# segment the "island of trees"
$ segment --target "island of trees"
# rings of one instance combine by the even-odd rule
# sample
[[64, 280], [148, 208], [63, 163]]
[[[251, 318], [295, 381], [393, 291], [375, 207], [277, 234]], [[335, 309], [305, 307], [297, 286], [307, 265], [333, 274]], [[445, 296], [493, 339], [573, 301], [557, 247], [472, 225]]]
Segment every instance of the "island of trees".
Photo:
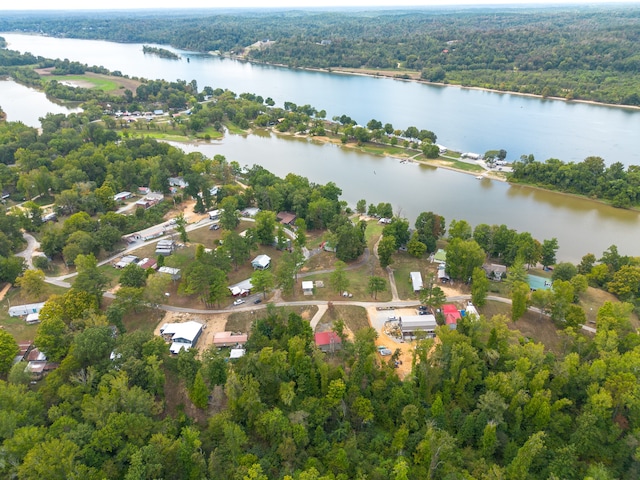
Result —
[[148, 45], [143, 45], [143, 54], [149, 54], [156, 55], [163, 58], [173, 59], [180, 60], [181, 56], [171, 51], [164, 48], [157, 47], [153, 47]]

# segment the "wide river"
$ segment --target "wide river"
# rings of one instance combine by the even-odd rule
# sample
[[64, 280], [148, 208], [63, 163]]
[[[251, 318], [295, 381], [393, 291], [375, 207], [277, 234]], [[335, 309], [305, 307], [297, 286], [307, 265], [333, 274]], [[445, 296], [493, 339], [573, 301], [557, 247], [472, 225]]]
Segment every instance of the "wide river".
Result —
[[[572, 104], [448, 87], [439, 88], [405, 82], [259, 66], [211, 56], [190, 54], [191, 63], [141, 55], [141, 46], [79, 40], [67, 40], [8, 34], [2, 34], [15, 49], [49, 57], [67, 58], [149, 78], [197, 80], [200, 87], [207, 85], [257, 93], [280, 102], [287, 100], [327, 109], [329, 118], [335, 114], [361, 115], [363, 124], [372, 117], [397, 125], [414, 125], [435, 130], [441, 143], [481, 152], [488, 148], [505, 148], [507, 139], [520, 145], [531, 144], [531, 148], [522, 152], [538, 152], [533, 147], [549, 150], [569, 145], [576, 149], [602, 148], [608, 152], [635, 150], [633, 163], [640, 164], [638, 138], [632, 131], [640, 131], [640, 112], [582, 104]], [[343, 191], [343, 198], [353, 206], [362, 197], [369, 203], [391, 202], [397, 212], [413, 221], [420, 212], [430, 210], [445, 216], [446, 220], [465, 219], [472, 223], [505, 224], [520, 231], [528, 231], [540, 240], [556, 237], [560, 242], [559, 259], [576, 262], [588, 251], [598, 255], [615, 243], [623, 254], [640, 255], [640, 225], [638, 213], [609, 207], [590, 201], [545, 191], [488, 180], [478, 181], [472, 176], [364, 154], [340, 146], [318, 144], [306, 139], [282, 138], [269, 134], [246, 136], [228, 135], [224, 140], [206, 145], [179, 145], [187, 151], [199, 150], [209, 156], [221, 154], [244, 165], [260, 164], [282, 177], [292, 171], [318, 183], [335, 182]], [[7, 112], [9, 120], [19, 120], [38, 127], [37, 119], [47, 111], [61, 111], [42, 94], [9, 82], [0, 82], [0, 105]], [[577, 136], [549, 143], [554, 134], [549, 124], [552, 119], [555, 125], [571, 129], [574, 121], [584, 126], [598, 123], [602, 129], [591, 128]], [[526, 106], [536, 126], [522, 129], [508, 120], [495, 124], [496, 117], [510, 119]], [[421, 104], [433, 101], [430, 94], [440, 98], [437, 127], [429, 127], [430, 109], [423, 110]], [[443, 124], [451, 124], [450, 141], [442, 140]], [[470, 117], [476, 130], [464, 130]], [[345, 102], [336, 108], [336, 97]], [[491, 146], [481, 146], [491, 137]], [[416, 100], [412, 94], [427, 95]], [[459, 106], [466, 103], [467, 108], [460, 112]], [[458, 121], [461, 131], [453, 129]], [[387, 104], [390, 95], [396, 100]], [[574, 117], [576, 109], [583, 113]]]

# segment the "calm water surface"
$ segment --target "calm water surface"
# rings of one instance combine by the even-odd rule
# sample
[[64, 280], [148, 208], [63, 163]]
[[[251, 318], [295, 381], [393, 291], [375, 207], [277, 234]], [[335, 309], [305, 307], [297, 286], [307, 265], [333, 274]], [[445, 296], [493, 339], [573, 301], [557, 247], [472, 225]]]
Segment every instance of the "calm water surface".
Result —
[[288, 100], [300, 105], [308, 104], [327, 111], [328, 118], [345, 113], [363, 125], [373, 118], [403, 129], [411, 125], [434, 131], [440, 143], [456, 150], [483, 153], [490, 149], [506, 149], [509, 159], [518, 159], [520, 155], [533, 153], [537, 159], [558, 158], [565, 161], [580, 161], [591, 155], [601, 156], [609, 163], [640, 164], [640, 111], [636, 110], [550, 100], [452, 87], [433, 86], [398, 80], [314, 72], [254, 64], [168, 48], [182, 55], [183, 60], [173, 60], [142, 54], [142, 44], [123, 44], [101, 41], [66, 39], [3, 33], [11, 49], [51, 58], [64, 58], [119, 71], [127, 75], [155, 79], [197, 81], [200, 88], [207, 86], [227, 88], [237, 93], [249, 92], [272, 98], [281, 105]]
[[39, 128], [40, 124], [39, 118], [43, 117], [48, 113], [62, 113], [67, 114], [81, 111], [77, 108], [69, 108], [55, 103], [49, 100], [43, 92], [24, 86], [10, 80], [0, 81], [0, 105], [6, 113], [9, 121], [19, 121], [29, 126]]

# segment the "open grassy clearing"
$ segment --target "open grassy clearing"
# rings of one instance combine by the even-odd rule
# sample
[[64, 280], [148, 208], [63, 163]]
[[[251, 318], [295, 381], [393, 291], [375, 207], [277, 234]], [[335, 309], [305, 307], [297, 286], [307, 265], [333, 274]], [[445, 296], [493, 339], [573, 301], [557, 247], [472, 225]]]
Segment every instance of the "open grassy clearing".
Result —
[[419, 259], [412, 256], [405, 252], [398, 252], [393, 255], [393, 262], [391, 265], [393, 272], [399, 297], [402, 299], [418, 299], [419, 295], [413, 292], [410, 276], [410, 272], [417, 271], [421, 273], [424, 284], [427, 285], [431, 274], [435, 279], [436, 277], [438, 264], [430, 262], [427, 255]]
[[316, 328], [316, 331], [326, 331], [331, 330], [334, 322], [338, 320], [342, 320], [350, 331], [355, 333], [364, 328], [370, 327], [370, 323], [368, 317], [367, 310], [363, 307], [348, 305], [331, 305], [321, 319]]
[[[520, 332], [523, 336], [533, 340], [535, 342], [544, 344], [545, 348], [550, 351], [557, 354], [562, 353], [562, 339], [553, 323], [548, 317], [534, 312], [528, 311], [516, 322], [508, 322], [509, 329]], [[511, 310], [511, 305], [498, 302], [488, 301], [486, 305], [478, 309], [480, 313], [487, 318], [491, 318], [496, 315], [501, 314], [510, 318]]]
[[[270, 309], [262, 308], [251, 311], [234, 312], [228, 317], [225, 329], [226, 331], [241, 332], [245, 333], [249, 332], [253, 323], [257, 319], [268, 317]], [[310, 321], [318, 310], [318, 306], [313, 305], [309, 306], [301, 306], [279, 307], [275, 310], [286, 315], [290, 313], [295, 313], [299, 315], [304, 319]]]

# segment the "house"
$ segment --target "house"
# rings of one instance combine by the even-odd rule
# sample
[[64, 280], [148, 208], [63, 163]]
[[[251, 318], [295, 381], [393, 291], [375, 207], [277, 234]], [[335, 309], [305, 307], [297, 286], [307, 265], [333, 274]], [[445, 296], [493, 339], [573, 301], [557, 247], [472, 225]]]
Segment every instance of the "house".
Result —
[[140, 260], [134, 255], [126, 255], [121, 258], [114, 266], [115, 266], [115, 268], [121, 269], [132, 263], [136, 263]]
[[164, 198], [163, 194], [157, 193], [152, 192], [147, 194], [144, 198], [138, 200], [135, 204], [146, 209], [150, 208], [156, 205], [161, 202]]
[[399, 318], [398, 323], [403, 338], [407, 337], [415, 337], [418, 331], [426, 332], [427, 336], [434, 337], [437, 324], [435, 316], [428, 314], [426, 315], [403, 316]]
[[251, 263], [251, 264], [254, 269], [255, 270], [259, 269], [260, 270], [264, 270], [270, 267], [270, 264], [271, 260], [269, 256], [264, 254], [261, 254], [256, 257]]
[[247, 342], [248, 334], [238, 334], [228, 331], [223, 332], [219, 332], [214, 334], [213, 344], [217, 347], [227, 347], [239, 345], [243, 345]]
[[194, 321], [189, 321], [182, 323], [172, 323], [164, 324], [160, 329], [160, 333], [165, 340], [166, 341], [171, 342], [170, 351], [175, 354], [179, 353], [181, 349], [188, 350], [195, 346], [202, 331], [202, 324]]
[[391, 218], [380, 218], [378, 222], [378, 223], [383, 224], [389, 224], [393, 221], [392, 220]]
[[292, 225], [294, 225], [297, 218], [297, 217], [294, 213], [288, 212], [279, 212], [276, 217], [276, 220], [280, 223], [284, 225], [294, 226]]
[[180, 280], [181, 276], [181, 270], [177, 268], [173, 268], [165, 266], [163, 266], [158, 269], [159, 274], [160, 273], [170, 275], [171, 279], [174, 281]]
[[319, 246], [325, 251], [335, 253], [336, 251], [336, 246], [334, 242], [330, 240], [328, 240], [324, 242]]
[[189, 186], [188, 182], [185, 181], [183, 177], [170, 177], [167, 179], [170, 187], [187, 188], [185, 187]]
[[44, 301], [40, 303], [29, 304], [14, 306], [9, 308], [8, 312], [10, 316], [14, 317], [21, 316], [25, 316], [31, 313], [37, 313], [41, 310], [45, 303]]
[[122, 202], [132, 197], [133, 196], [131, 192], [126, 191], [122, 192], [121, 192], [114, 195], [114, 201], [118, 202]]
[[302, 281], [302, 286], [303, 294], [306, 295], [313, 295], [313, 290], [314, 286], [313, 281]]
[[445, 322], [449, 327], [451, 329], [456, 329], [458, 321], [461, 319], [461, 314], [458, 310], [456, 306], [452, 304], [446, 304], [442, 306], [442, 311], [445, 318]]
[[166, 256], [170, 256], [175, 249], [175, 242], [172, 240], [162, 240], [157, 243], [155, 253], [156, 256], [161, 255]]
[[153, 111], [153, 114], [156, 115], [163, 115], [164, 113], [165, 112], [161, 109], [157, 109]]
[[153, 240], [151, 239], [157, 238], [165, 234], [165, 231], [162, 229], [158, 230], [154, 230], [148, 233], [142, 237], [143, 241]]
[[56, 222], [57, 220], [57, 214], [54, 212], [42, 216], [42, 221], [43, 223], [50, 222]]
[[446, 251], [442, 249], [438, 249], [436, 253], [433, 256], [432, 262], [440, 263], [442, 264], [446, 263]]
[[247, 279], [234, 285], [228, 287], [233, 297], [246, 296], [250, 294], [253, 287], [252, 282], [251, 284], [251, 279]]
[[341, 344], [342, 342], [341, 338], [333, 331], [328, 331], [326, 332], [321, 332], [315, 333], [314, 338], [315, 344], [321, 351], [326, 352], [333, 352], [342, 348]]
[[410, 272], [410, 276], [414, 293], [417, 293], [423, 289], [423, 282], [422, 277], [420, 272]]
[[506, 277], [507, 273], [507, 268], [505, 265], [495, 264], [484, 264], [482, 267], [485, 272], [487, 276], [490, 280], [499, 281]]
[[149, 187], [140, 186], [142, 187], [138, 187], [137, 192], [141, 195], [146, 195], [151, 192], [151, 191]]
[[217, 196], [219, 191], [219, 187], [218, 186], [214, 186], [209, 189], [209, 194], [212, 196]]

